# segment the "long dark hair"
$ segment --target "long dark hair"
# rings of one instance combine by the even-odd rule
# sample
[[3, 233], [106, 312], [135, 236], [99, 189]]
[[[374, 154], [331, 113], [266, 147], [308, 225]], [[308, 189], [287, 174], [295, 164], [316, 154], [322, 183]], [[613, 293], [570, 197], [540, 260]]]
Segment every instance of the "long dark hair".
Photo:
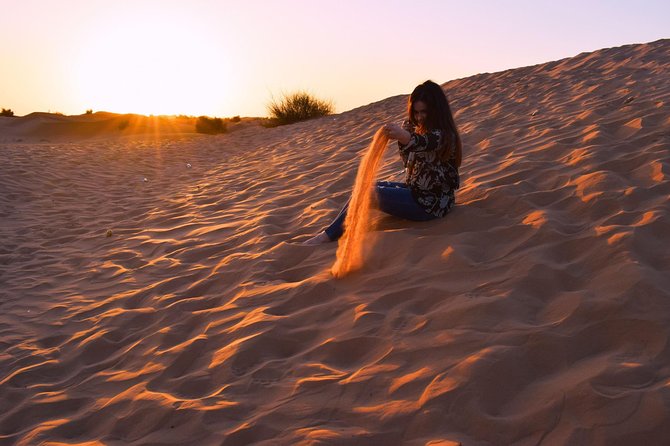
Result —
[[[444, 162], [450, 162], [452, 155], [455, 160], [455, 167], [459, 167], [462, 160], [462, 142], [453, 117], [447, 97], [443, 90], [439, 85], [432, 81], [428, 80], [416, 87], [411, 94], [408, 100], [408, 113], [410, 122], [415, 126], [420, 133], [425, 133], [432, 130], [441, 130], [443, 135], [443, 146], [439, 150], [439, 158]], [[413, 106], [418, 101], [423, 102], [427, 108], [427, 116], [423, 127], [415, 120]]]

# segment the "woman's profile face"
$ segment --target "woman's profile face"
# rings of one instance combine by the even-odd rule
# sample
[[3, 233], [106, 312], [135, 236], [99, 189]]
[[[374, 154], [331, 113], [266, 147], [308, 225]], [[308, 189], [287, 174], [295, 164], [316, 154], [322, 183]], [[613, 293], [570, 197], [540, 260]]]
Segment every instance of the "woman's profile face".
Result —
[[413, 117], [414, 121], [420, 125], [424, 125], [428, 115], [428, 109], [426, 104], [422, 101], [417, 101], [413, 103], [412, 108]]

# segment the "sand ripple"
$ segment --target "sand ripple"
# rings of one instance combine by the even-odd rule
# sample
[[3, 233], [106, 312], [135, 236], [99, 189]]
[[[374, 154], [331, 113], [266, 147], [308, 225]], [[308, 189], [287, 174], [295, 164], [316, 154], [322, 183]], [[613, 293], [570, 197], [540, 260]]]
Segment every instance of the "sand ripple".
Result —
[[[417, 224], [379, 215], [377, 244], [364, 269], [340, 281], [329, 276], [336, 246], [306, 247], [297, 243], [329, 223], [352, 186], [359, 156], [382, 121], [402, 119], [405, 97], [395, 97], [335, 116], [275, 129], [252, 127], [223, 136], [80, 142], [67, 144], [1, 144], [0, 179], [0, 443], [5, 444], [353, 444], [361, 445], [662, 444], [670, 443], [670, 345], [670, 257], [668, 253], [670, 145], [670, 42], [666, 41], [608, 49], [542, 65], [459, 79], [447, 85], [466, 148], [459, 205], [445, 220]], [[385, 158], [381, 175], [397, 180], [398, 159], [392, 150]]]

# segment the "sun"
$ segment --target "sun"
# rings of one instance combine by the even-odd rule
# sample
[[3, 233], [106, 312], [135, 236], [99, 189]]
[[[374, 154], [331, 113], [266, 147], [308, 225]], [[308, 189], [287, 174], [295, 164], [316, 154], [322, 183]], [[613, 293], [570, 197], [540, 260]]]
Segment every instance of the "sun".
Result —
[[95, 29], [93, 36], [81, 45], [72, 69], [73, 93], [86, 109], [147, 114], [187, 114], [191, 115], [214, 114], [226, 99], [226, 89], [232, 88], [229, 65], [226, 61], [225, 51], [217, 40], [209, 38], [198, 30], [197, 24], [191, 24], [176, 15], [157, 15], [153, 12], [144, 17], [138, 15], [109, 22]]

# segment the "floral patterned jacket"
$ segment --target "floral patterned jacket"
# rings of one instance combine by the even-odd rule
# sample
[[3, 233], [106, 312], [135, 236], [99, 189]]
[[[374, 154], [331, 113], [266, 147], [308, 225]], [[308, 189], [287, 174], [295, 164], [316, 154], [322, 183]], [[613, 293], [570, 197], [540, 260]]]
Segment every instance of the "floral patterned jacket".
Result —
[[460, 187], [460, 180], [453, 153], [448, 163], [440, 161], [437, 155], [438, 148], [442, 145], [443, 132], [439, 130], [433, 130], [424, 135], [416, 133], [403, 122], [403, 127], [410, 131], [411, 137], [409, 142], [405, 145], [398, 142], [399, 152], [405, 167], [405, 181], [411, 189], [414, 198], [428, 213], [438, 217], [446, 215], [455, 203], [454, 191]]

